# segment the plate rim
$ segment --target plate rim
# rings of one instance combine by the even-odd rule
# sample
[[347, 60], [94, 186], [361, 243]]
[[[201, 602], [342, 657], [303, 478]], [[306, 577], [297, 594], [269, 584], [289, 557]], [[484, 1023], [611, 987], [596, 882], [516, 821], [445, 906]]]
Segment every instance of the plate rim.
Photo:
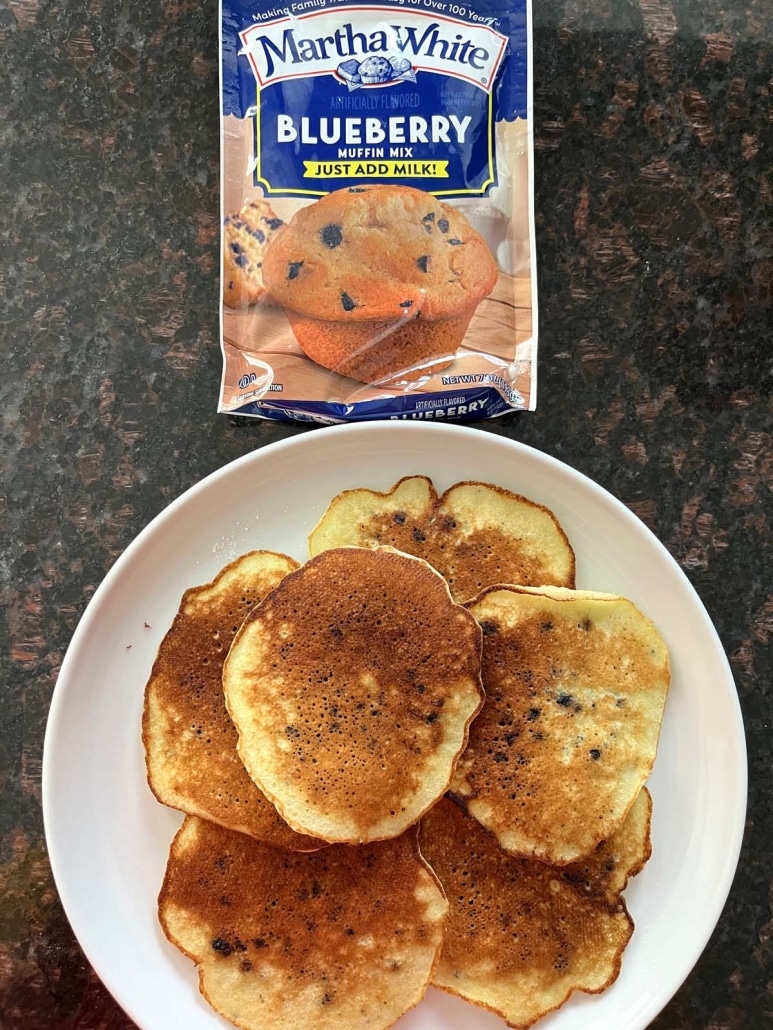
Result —
[[589, 476], [539, 448], [477, 427], [386, 419], [321, 427], [259, 446], [213, 470], [179, 494], [142, 527], [110, 567], [84, 609], [70, 639], [53, 689], [44, 735], [41, 778], [41, 804], [46, 848], [57, 893], [72, 931], [88, 962], [118, 1005], [140, 1026], [121, 990], [113, 988], [111, 971], [103, 968], [100, 958], [82, 941], [88, 927], [79, 924], [75, 903], [67, 884], [62, 844], [51, 831], [55, 743], [58, 726], [65, 711], [70, 667], [77, 667], [79, 655], [89, 641], [89, 630], [109, 594], [145, 541], [159, 532], [164, 523], [223, 478], [269, 455], [304, 448], [322, 433], [329, 437], [374, 432], [407, 436], [418, 429], [433, 436], [477, 438], [505, 449], [530, 455], [561, 477], [567, 477], [574, 485], [595, 495], [613, 509], [632, 528], [648, 537], [691, 595], [694, 607], [714, 647], [729, 695], [734, 718], [734, 738], [739, 744], [732, 763], [736, 766], [736, 801], [731, 854], [720, 890], [713, 893], [713, 902], [707, 906], [711, 917], [695, 945], [695, 952], [680, 971], [679, 980], [667, 996], [647, 1005], [642, 1013], [642, 1030], [668, 1005], [701, 958], [725, 908], [737, 873], [744, 835], [748, 801], [748, 755], [742, 709], [730, 662], [717, 630], [701, 598], [685, 572], [656, 534], [621, 500]]

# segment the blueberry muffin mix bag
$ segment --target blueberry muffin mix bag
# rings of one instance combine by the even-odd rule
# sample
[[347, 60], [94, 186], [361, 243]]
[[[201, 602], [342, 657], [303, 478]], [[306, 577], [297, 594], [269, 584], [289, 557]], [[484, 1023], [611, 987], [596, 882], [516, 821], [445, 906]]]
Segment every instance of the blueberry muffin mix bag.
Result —
[[222, 379], [219, 410], [272, 419], [299, 419], [327, 423], [373, 419], [478, 419], [536, 406], [537, 320], [533, 222], [530, 24], [530, 0], [473, 0], [473, 6], [441, 0], [297, 0], [221, 0], [222, 115]]

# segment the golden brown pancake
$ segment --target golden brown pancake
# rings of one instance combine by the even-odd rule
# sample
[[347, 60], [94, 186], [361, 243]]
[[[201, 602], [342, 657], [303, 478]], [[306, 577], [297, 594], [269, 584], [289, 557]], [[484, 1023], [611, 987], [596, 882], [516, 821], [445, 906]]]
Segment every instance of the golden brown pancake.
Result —
[[610, 900], [616, 899], [625, 889], [629, 880], [643, 869], [651, 856], [651, 834], [652, 800], [648, 790], [645, 786], [640, 792], [622, 824], [609, 840], [601, 842], [591, 854], [569, 865], [556, 868], [566, 882], [572, 882], [586, 890], [593, 890], [597, 892], [603, 888]]
[[496, 839], [446, 797], [425, 815], [420, 825], [420, 847], [445, 889], [450, 905], [441, 958], [433, 980], [434, 985], [501, 1015], [511, 1027], [525, 1028], [563, 1003], [574, 989], [597, 994], [612, 984], [619, 974], [622, 955], [634, 928], [620, 894], [621, 885], [642, 868], [649, 855], [650, 798], [644, 790], [615, 837], [584, 862], [559, 868], [508, 855], [499, 848]]
[[568, 539], [553, 514], [544, 507], [495, 485], [475, 482], [458, 482], [439, 498], [430, 480], [422, 476], [404, 477], [387, 492], [359, 489], [346, 491], [335, 497], [308, 540], [312, 556], [332, 547], [389, 545], [427, 561], [445, 577], [456, 600], [462, 602], [475, 596], [486, 586], [503, 583], [574, 587], [575, 559]]
[[159, 901], [159, 918], [167, 938], [197, 964], [201, 993], [220, 1014], [244, 1030], [349, 1030], [380, 1030], [391, 1025], [422, 998], [437, 962], [448, 905], [436, 879], [419, 854], [415, 828], [396, 839], [355, 848], [340, 844], [308, 855], [281, 850], [190, 816], [173, 842]]
[[591, 852], [601, 840], [609, 838], [621, 824], [653, 767], [669, 680], [668, 651], [654, 626], [631, 602], [613, 595], [548, 588], [537, 589], [506, 587], [489, 589], [468, 606], [484, 630], [483, 680], [488, 700], [470, 731], [469, 745], [459, 762], [450, 789], [472, 815], [496, 835], [503, 848], [515, 854], [563, 865]]
[[355, 843], [398, 836], [445, 792], [457, 760], [466, 743], [469, 724], [481, 706], [480, 664], [481, 632], [472, 615], [452, 601], [446, 582], [425, 561], [387, 549], [340, 548], [326, 551], [289, 576], [251, 612], [234, 641], [223, 672], [227, 708], [239, 732], [238, 753], [251, 776], [293, 829], [333, 842]]
[[198, 815], [277, 845], [306, 851], [323, 845], [290, 829], [247, 774], [236, 751], [237, 733], [226, 710], [222, 686], [222, 668], [231, 642], [248, 611], [299, 565], [292, 558], [266, 551], [256, 551], [242, 556], [224, 568], [211, 583], [186, 591], [172, 626], [162, 642], [146, 687], [143, 726], [148, 782], [159, 801], [190, 814]]

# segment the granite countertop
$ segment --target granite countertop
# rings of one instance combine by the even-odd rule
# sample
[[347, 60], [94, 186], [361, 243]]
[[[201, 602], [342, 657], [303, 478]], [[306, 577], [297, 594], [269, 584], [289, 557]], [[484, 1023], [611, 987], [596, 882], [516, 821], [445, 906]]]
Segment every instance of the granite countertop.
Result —
[[[221, 361], [217, 341], [218, 187], [217, 8], [195, 0], [124, 4], [111, 0], [12, 0], [0, 6], [0, 77], [3, 412], [1, 519], [6, 546], [0, 572], [5, 637], [0, 728], [0, 1023], [5, 1030], [115, 1030], [132, 1026], [89, 968], [68, 927], [48, 866], [41, 817], [41, 752], [48, 706], [66, 647], [84, 607], [112, 563], [143, 526], [176, 495], [219, 466], [268, 442], [312, 430], [215, 415]], [[700, 592], [730, 658], [744, 715], [750, 758], [749, 812], [739, 870], [720, 924], [686, 984], [652, 1025], [657, 1030], [758, 1030], [773, 1026], [773, 826], [770, 638], [773, 634], [771, 294], [773, 290], [773, 10], [768, 0], [535, 0], [536, 198], [541, 330], [539, 411], [481, 425], [481, 429], [534, 445], [585, 472], [622, 499], [662, 540]]]

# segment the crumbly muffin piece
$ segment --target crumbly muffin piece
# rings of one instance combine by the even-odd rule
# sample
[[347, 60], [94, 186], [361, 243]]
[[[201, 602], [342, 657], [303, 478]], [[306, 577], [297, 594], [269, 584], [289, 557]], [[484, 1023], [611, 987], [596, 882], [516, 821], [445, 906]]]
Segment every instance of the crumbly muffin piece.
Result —
[[270, 239], [284, 223], [276, 215], [268, 202], [261, 200], [247, 200], [238, 212], [227, 215], [224, 220], [223, 283], [223, 298], [226, 305], [236, 308], [252, 305], [261, 300], [266, 291], [264, 284], [262, 270], [264, 256]]
[[410, 187], [386, 185], [368, 185], [339, 190], [298, 211], [273, 244], [263, 266], [264, 280], [273, 300], [299, 315], [334, 321], [399, 320], [405, 318], [446, 319], [473, 308], [492, 290], [497, 278], [497, 266], [483, 238], [471, 227], [462, 213], [425, 192]]

